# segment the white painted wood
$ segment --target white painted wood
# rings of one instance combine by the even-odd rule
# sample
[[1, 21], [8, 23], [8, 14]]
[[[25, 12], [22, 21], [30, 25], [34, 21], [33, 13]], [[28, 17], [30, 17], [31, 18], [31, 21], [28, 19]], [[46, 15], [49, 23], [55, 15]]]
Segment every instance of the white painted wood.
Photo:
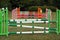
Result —
[[[23, 34], [32, 34], [32, 31], [28, 31], [26, 32], [15, 32], [18, 34], [22, 33]], [[44, 33], [44, 31], [34, 31], [34, 33]], [[49, 31], [46, 31], [46, 33], [49, 33]]]

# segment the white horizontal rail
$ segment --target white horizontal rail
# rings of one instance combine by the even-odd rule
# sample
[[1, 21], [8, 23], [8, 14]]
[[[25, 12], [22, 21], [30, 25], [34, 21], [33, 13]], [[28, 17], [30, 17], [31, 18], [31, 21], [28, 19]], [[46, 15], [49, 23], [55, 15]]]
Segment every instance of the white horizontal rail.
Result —
[[[43, 19], [15, 19], [15, 21], [23, 21], [27, 20], [28, 21], [38, 21], [36, 20], [40, 21]], [[14, 21], [13, 19], [10, 19], [10, 21]]]
[[[34, 21], [34, 23], [48, 23], [50, 21]], [[32, 21], [22, 21], [23, 24], [24, 23], [32, 23]], [[17, 21], [15, 22], [20, 23], [21, 21]], [[14, 22], [12, 21], [11, 21], [9, 22]]]
[[[32, 31], [29, 31], [25, 32], [15, 32], [18, 34], [22, 33], [23, 34], [32, 34], [33, 32]], [[34, 31], [35, 34], [36, 33], [44, 33], [44, 31]], [[45, 33], [49, 33], [49, 31], [45, 31]]]
[[[39, 29], [48, 29], [50, 28], [46, 27], [34, 26], [34, 28]], [[25, 28], [32, 28], [33, 26], [22, 25], [22, 27]], [[20, 27], [21, 25], [17, 25], [15, 26]]]
[[[44, 27], [34, 26], [34, 28], [39, 29], [50, 29], [48, 27]], [[22, 25], [22, 27], [28, 28], [32, 28], [32, 26], [30, 26]], [[17, 27], [20, 27], [20, 25], [17, 25]]]

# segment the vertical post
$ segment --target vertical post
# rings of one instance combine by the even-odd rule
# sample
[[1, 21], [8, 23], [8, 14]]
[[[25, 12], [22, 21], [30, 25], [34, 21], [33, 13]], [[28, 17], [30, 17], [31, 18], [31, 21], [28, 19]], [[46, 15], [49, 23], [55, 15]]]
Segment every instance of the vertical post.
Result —
[[59, 32], [60, 34], [60, 9], [58, 15], [59, 16], [58, 19], [59, 24], [58, 22]]
[[42, 9], [40, 8], [38, 8], [38, 18], [41, 18], [42, 16]]
[[5, 21], [6, 26], [5, 24], [6, 30], [6, 34], [8, 37], [8, 8], [6, 8], [6, 12], [5, 14], [6, 18], [5, 16], [6, 23]]
[[22, 34], [22, 21], [20, 21], [20, 34]]
[[2, 28], [4, 35], [6, 35], [5, 32], [6, 28], [5, 27], [5, 11], [3, 7], [2, 9], [2, 20], [3, 20], [2, 24], [3, 22], [2, 26], [3, 30]]
[[57, 36], [60, 32], [60, 10], [57, 10], [57, 26], [56, 30], [57, 32]]
[[48, 9], [48, 21], [49, 33], [50, 31], [50, 9]]
[[56, 24], [57, 28], [56, 27], [57, 36], [59, 33], [59, 27], [58, 22], [59, 20], [58, 19], [59, 17], [58, 16], [59, 12], [57, 8], [56, 13], [56, 22], [57, 26]]
[[17, 13], [17, 18], [20, 18], [20, 7], [16, 9]]
[[3, 32], [2, 27], [2, 11], [0, 9], [0, 35], [3, 35], [2, 30]]
[[46, 7], [46, 17], [44, 18], [48, 19], [48, 9]]
[[34, 34], [34, 21], [32, 21], [32, 34]]
[[42, 9], [40, 8], [38, 8], [38, 15], [41, 14], [42, 14]]

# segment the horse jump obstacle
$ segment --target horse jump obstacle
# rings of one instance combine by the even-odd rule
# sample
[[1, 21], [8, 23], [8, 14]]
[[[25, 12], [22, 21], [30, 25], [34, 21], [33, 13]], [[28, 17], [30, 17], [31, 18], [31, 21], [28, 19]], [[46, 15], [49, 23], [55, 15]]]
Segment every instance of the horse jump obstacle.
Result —
[[[41, 8], [38, 8], [38, 11], [37, 12], [33, 12], [33, 11], [28, 11], [28, 15], [26, 11], [26, 14], [24, 13], [24, 11], [22, 13], [20, 12], [20, 8], [17, 8], [12, 10], [12, 19], [18, 19], [18, 18], [29, 18], [30, 17], [31, 18], [32, 17], [32, 18], [48, 18], [47, 12], [48, 12], [48, 9], [46, 8], [46, 13], [42, 13], [42, 9]], [[51, 10], [50, 11], [51, 12]], [[23, 13], [23, 14], [22, 14]], [[50, 13], [51, 14], [51, 13]], [[51, 16], [51, 15], [50, 16]]]
[[[8, 20], [8, 8], [5, 9], [4, 8], [0, 10], [0, 35], [5, 35], [8, 36], [8, 34], [31, 34], [32, 33], [34, 34], [34, 33], [49, 33], [52, 32], [52, 31], [58, 34], [60, 33], [60, 21], [59, 20], [60, 20], [59, 16], [60, 17], [60, 10], [57, 10], [56, 13], [57, 15], [56, 15], [57, 17], [56, 17], [56, 21], [52, 21], [50, 20], [50, 9], [48, 13], [48, 21], [45, 20], [48, 23], [48, 27], [38, 27], [33, 25], [31, 26], [22, 25], [22, 23], [26, 23], [27, 22], [27, 23], [31, 23], [34, 24], [34, 23], [41, 23], [41, 19], [36, 20], [36, 19], [27, 19], [26, 21], [25, 19], [18, 20], [18, 19], [14, 20], [11, 19], [11, 20]], [[33, 28], [34, 29], [34, 28], [37, 28], [37, 29], [44, 29], [44, 31], [34, 31], [33, 29], [32, 31], [27, 31], [27, 32], [10, 32], [8, 31], [8, 26], [16, 26], [16, 25], [20, 27], [25, 27], [25, 28]], [[57, 26], [56, 26], [56, 28], [52, 28], [50, 27], [50, 22], [55, 22]], [[19, 23], [20, 22], [20, 25], [17, 25], [17, 23]], [[42, 21], [43, 22], [45, 23], [44, 21]], [[47, 31], [46, 31], [47, 28]], [[2, 13], [4, 13], [2, 14]], [[16, 22], [17, 21], [17, 23]], [[24, 21], [23, 21], [24, 20]], [[32, 20], [32, 21], [31, 21]], [[29, 22], [30, 21], [30, 22]], [[4, 30], [3, 30], [4, 29]]]

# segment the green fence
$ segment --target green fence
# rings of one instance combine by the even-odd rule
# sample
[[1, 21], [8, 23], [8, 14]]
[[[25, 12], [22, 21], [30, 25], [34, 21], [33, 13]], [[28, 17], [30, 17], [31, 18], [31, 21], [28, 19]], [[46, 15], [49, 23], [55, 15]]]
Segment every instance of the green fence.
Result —
[[[0, 10], [0, 35], [4, 35], [8, 36], [8, 34], [12, 33], [10, 34], [14, 33], [16, 32], [9, 32], [8, 29], [9, 24], [8, 26], [9, 23], [8, 16], [8, 8], [4, 8], [6, 9], [3, 8], [1, 9]], [[50, 10], [49, 8], [48, 17], [48, 26], [49, 30], [48, 28], [49, 33], [53, 31], [58, 34], [60, 33], [60, 10], [57, 10], [56, 13], [56, 20], [55, 21], [51, 21], [50, 18]], [[51, 22], [55, 22], [56, 24], [56, 28], [51, 28], [50, 24]], [[33, 26], [34, 22], [33, 20], [32, 23], [32, 27], [34, 30], [34, 24]], [[22, 28], [22, 20], [20, 23], [20, 24]], [[33, 33], [34, 33], [33, 29], [32, 32]], [[12, 26], [14, 25], [9, 25], [11, 26]], [[21, 32], [20, 32], [21, 34], [23, 33]], [[13, 21], [13, 23], [14, 23], [14, 22]], [[16, 25], [16, 22], [15, 23]], [[44, 31], [45, 31], [45, 30], [44, 29]]]

